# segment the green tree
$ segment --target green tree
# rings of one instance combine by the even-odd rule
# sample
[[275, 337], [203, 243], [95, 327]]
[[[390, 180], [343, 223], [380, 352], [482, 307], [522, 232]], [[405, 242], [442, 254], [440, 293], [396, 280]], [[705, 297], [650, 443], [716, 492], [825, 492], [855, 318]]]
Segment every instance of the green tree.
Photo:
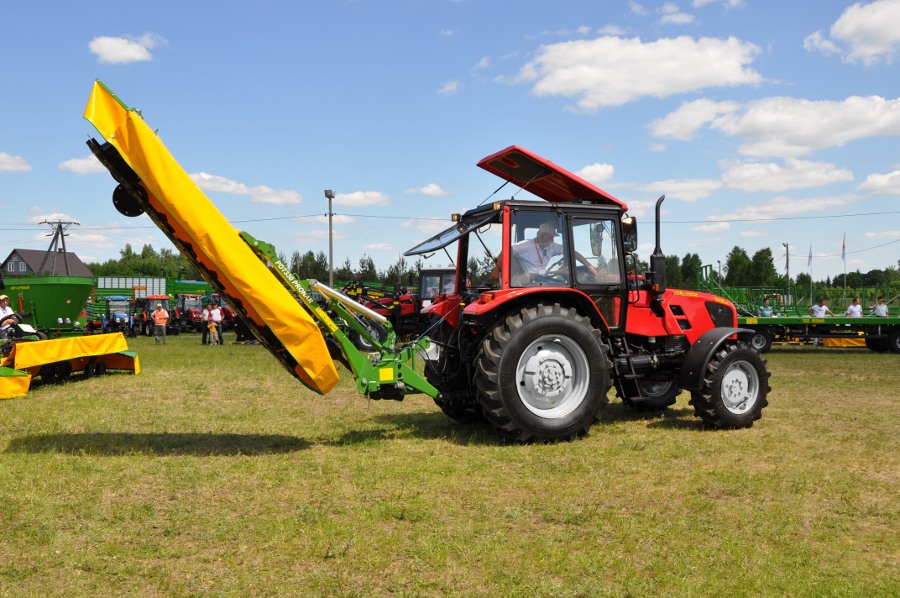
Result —
[[779, 277], [775, 268], [773, 255], [771, 249], [767, 247], [757, 251], [753, 256], [751, 260], [751, 276], [749, 284], [757, 286], [771, 286], [777, 283]]
[[696, 289], [698, 275], [702, 268], [702, 262], [698, 254], [694, 253], [687, 253], [681, 261], [681, 277], [682, 283], [686, 289]]
[[752, 261], [743, 248], [735, 246], [728, 255], [726, 259], [726, 263], [725, 284], [729, 286], [746, 286], [752, 284]]
[[666, 256], [666, 265], [667, 287], [672, 288], [684, 288], [684, 283], [682, 279], [680, 260], [677, 255]]

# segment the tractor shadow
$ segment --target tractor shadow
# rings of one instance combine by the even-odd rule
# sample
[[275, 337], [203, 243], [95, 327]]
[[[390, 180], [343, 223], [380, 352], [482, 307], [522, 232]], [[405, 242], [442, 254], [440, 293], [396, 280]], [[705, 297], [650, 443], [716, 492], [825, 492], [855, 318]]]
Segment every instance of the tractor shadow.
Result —
[[705, 429], [702, 421], [695, 416], [692, 408], [680, 408], [673, 406], [661, 411], [638, 411], [619, 402], [613, 402], [604, 410], [598, 426], [611, 425], [626, 422], [647, 422], [647, 427], [656, 429], [687, 430], [696, 431]]
[[69, 433], [30, 435], [12, 439], [6, 449], [6, 453], [58, 453], [74, 455], [124, 456], [133, 455], [189, 456], [247, 456], [288, 453], [309, 449], [311, 443], [300, 438], [282, 435], [187, 433], [129, 433], [101, 432], [97, 433]]

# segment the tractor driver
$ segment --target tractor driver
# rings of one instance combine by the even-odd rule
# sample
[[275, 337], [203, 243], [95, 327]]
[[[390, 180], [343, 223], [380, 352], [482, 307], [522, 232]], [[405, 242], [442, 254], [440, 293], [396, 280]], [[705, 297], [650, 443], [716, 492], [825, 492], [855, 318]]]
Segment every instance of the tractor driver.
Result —
[[[541, 224], [535, 238], [522, 240], [511, 245], [512, 256], [515, 258], [526, 274], [546, 275], [548, 268], [553, 257], [564, 255], [564, 247], [554, 240], [558, 233], [554, 222], [549, 221]], [[575, 252], [575, 259], [583, 264], [594, 277], [599, 276], [599, 271], [580, 254]], [[495, 282], [499, 280], [502, 255], [502, 250], [490, 275], [490, 280]]]

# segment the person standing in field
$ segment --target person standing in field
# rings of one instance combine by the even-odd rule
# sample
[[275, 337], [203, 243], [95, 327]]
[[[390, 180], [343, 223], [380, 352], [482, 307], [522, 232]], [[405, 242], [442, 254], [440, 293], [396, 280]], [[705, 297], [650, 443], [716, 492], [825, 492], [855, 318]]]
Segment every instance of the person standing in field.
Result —
[[160, 344], [160, 336], [164, 345], [167, 343], [166, 329], [169, 316], [168, 312], [163, 307], [161, 303], [158, 303], [153, 313], [155, 340], [156, 344]]
[[872, 306], [873, 312], [876, 317], [888, 317], [889, 313], [888, 307], [885, 301], [884, 296], [878, 296], [876, 305]]
[[853, 299], [852, 303], [846, 308], [845, 316], [850, 317], [862, 317], [862, 307], [860, 304], [859, 297]]
[[[221, 333], [222, 331], [223, 316], [222, 311], [218, 304], [213, 304], [209, 313], [209, 319], [215, 326], [215, 328], [209, 328], [211, 337], [215, 329], [216, 337], [221, 345], [222, 337]], [[211, 344], [215, 344], [211, 340]]]
[[201, 344], [204, 345], [208, 344], [209, 338], [209, 326], [208, 328], [209, 320], [210, 304], [206, 304], [208, 305], [204, 306], [201, 315], [201, 322], [202, 320], [201, 328], [202, 336], [201, 340]]

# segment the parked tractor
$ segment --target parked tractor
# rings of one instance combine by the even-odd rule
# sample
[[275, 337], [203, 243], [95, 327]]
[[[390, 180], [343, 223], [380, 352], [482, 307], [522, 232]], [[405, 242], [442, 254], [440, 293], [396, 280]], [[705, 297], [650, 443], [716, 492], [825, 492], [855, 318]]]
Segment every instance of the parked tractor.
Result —
[[111, 296], [100, 297], [94, 302], [88, 304], [88, 311], [85, 329], [87, 333], [93, 333], [100, 332], [104, 333], [119, 332], [126, 336], [130, 336], [133, 332], [132, 301], [130, 297], [118, 295], [109, 295]]
[[200, 332], [203, 326], [202, 317], [203, 304], [202, 302], [203, 296], [198, 294], [187, 294], [183, 293], [176, 296], [176, 300], [174, 314], [170, 312], [170, 319], [174, 316], [174, 320], [181, 332]]
[[[456, 270], [451, 268], [421, 269], [419, 280], [419, 288], [413, 291], [403, 288], [393, 291], [353, 282], [340, 289], [343, 293], [388, 319], [399, 338], [409, 340], [426, 332], [432, 316], [422, 311], [440, 294], [454, 293]], [[373, 347], [360, 335], [353, 333], [351, 336], [359, 349], [368, 351]], [[385, 329], [370, 322], [370, 332], [383, 340], [386, 336]]]
[[[462, 422], [486, 420], [502, 435], [518, 442], [566, 440], [583, 435], [598, 420], [612, 385], [625, 404], [639, 410], [665, 410], [686, 389], [696, 415], [713, 428], [746, 428], [760, 417], [770, 391], [766, 363], [748, 341], [754, 331], [739, 329], [733, 303], [714, 295], [666, 288], [665, 256], [660, 248], [660, 198], [656, 205], [656, 244], [647, 273], [637, 273], [637, 224], [626, 204], [575, 175], [520, 147], [512, 146], [480, 161], [478, 165], [537, 196], [541, 201], [508, 199], [489, 203], [457, 216], [451, 227], [405, 253], [422, 256], [455, 244], [457, 269], [453, 289], [437, 295], [424, 311], [432, 320], [428, 338], [402, 343], [387, 318], [320, 282], [297, 280], [272, 246], [233, 229], [174, 160], [144, 119], [97, 81], [84, 114], [107, 141], [88, 140], [88, 146], [117, 182], [112, 201], [121, 214], [132, 217], [147, 213], [186, 258], [226, 298], [257, 339], [296, 377], [311, 389], [324, 394], [337, 385], [337, 372], [329, 356], [346, 366], [356, 379], [358, 392], [372, 399], [402, 399], [413, 393], [426, 393], [449, 417]], [[480, 252], [497, 263], [493, 273], [481, 281], [470, 275], [465, 266]], [[332, 313], [374, 347], [372, 353], [359, 352]], [[387, 331], [384, 340], [373, 336], [364, 322], [373, 322]], [[327, 299], [330, 311], [323, 310], [309, 294], [314, 289]], [[424, 377], [415, 368], [415, 356], [427, 354]], [[128, 131], [127, 145], [119, 138], [118, 131]]]

